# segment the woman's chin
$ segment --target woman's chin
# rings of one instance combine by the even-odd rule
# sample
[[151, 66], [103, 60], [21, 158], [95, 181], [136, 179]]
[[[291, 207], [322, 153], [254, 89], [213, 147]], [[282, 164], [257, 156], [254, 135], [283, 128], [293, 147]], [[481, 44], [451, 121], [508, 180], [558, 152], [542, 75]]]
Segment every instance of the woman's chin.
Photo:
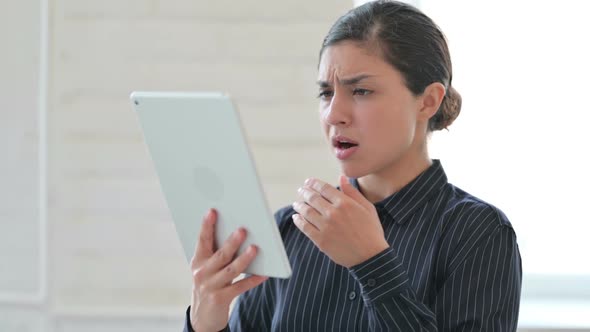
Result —
[[348, 178], [359, 178], [366, 175], [366, 172], [353, 165], [348, 164], [345, 162], [341, 162], [340, 165], [340, 172]]

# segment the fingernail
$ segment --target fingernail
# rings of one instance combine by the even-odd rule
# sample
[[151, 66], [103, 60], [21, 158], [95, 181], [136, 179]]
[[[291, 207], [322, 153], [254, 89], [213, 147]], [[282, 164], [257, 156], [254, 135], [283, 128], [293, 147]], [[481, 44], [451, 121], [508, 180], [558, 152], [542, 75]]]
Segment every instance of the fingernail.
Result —
[[213, 223], [216, 219], [214, 217], [213, 212], [214, 214], [213, 210], [210, 209], [206, 214], [205, 217], [205, 221], [211, 223]]
[[300, 186], [297, 191], [299, 193], [301, 193], [303, 190]]
[[243, 228], [238, 228], [234, 233], [234, 235], [233, 233], [234, 238], [238, 239], [243, 231], [244, 231]]
[[311, 178], [307, 178], [309, 179], [306, 179], [304, 183], [307, 185], [309, 185], [311, 181]]

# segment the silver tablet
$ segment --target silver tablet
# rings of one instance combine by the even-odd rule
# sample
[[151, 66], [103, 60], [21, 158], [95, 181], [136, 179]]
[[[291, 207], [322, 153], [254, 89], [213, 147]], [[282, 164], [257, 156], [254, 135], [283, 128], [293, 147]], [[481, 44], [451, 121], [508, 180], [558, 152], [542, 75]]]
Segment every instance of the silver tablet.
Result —
[[259, 247], [258, 255], [245, 272], [273, 277], [288, 278], [291, 274], [291, 269], [277, 225], [269, 208], [247, 145], [238, 115], [229, 97], [221, 93], [136, 92], [132, 92], [131, 99], [142, 127], [145, 141], [155, 166], [166, 201], [188, 261], [193, 256], [202, 220], [209, 208], [217, 208], [219, 215], [216, 232], [216, 238], [218, 247], [240, 226], [246, 228], [248, 236], [239, 253], [252, 243]]

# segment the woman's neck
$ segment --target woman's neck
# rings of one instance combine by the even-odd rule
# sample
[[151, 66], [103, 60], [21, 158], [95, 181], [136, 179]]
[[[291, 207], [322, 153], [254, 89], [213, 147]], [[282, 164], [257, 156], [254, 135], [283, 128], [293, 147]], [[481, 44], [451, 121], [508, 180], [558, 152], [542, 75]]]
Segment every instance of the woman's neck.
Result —
[[427, 152], [411, 158], [402, 158], [398, 161], [387, 168], [375, 173], [367, 175], [358, 179], [360, 189], [363, 194], [370, 202], [375, 203], [380, 201], [398, 191], [427, 169], [433, 164]]

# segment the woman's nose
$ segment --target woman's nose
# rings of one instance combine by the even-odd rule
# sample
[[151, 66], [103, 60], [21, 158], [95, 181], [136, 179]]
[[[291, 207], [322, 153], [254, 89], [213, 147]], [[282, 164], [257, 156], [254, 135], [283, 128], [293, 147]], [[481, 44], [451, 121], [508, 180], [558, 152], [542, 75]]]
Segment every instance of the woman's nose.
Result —
[[334, 126], [346, 126], [350, 124], [351, 118], [351, 106], [349, 102], [343, 97], [336, 94], [331, 98], [329, 106], [324, 110], [324, 121], [328, 124]]

